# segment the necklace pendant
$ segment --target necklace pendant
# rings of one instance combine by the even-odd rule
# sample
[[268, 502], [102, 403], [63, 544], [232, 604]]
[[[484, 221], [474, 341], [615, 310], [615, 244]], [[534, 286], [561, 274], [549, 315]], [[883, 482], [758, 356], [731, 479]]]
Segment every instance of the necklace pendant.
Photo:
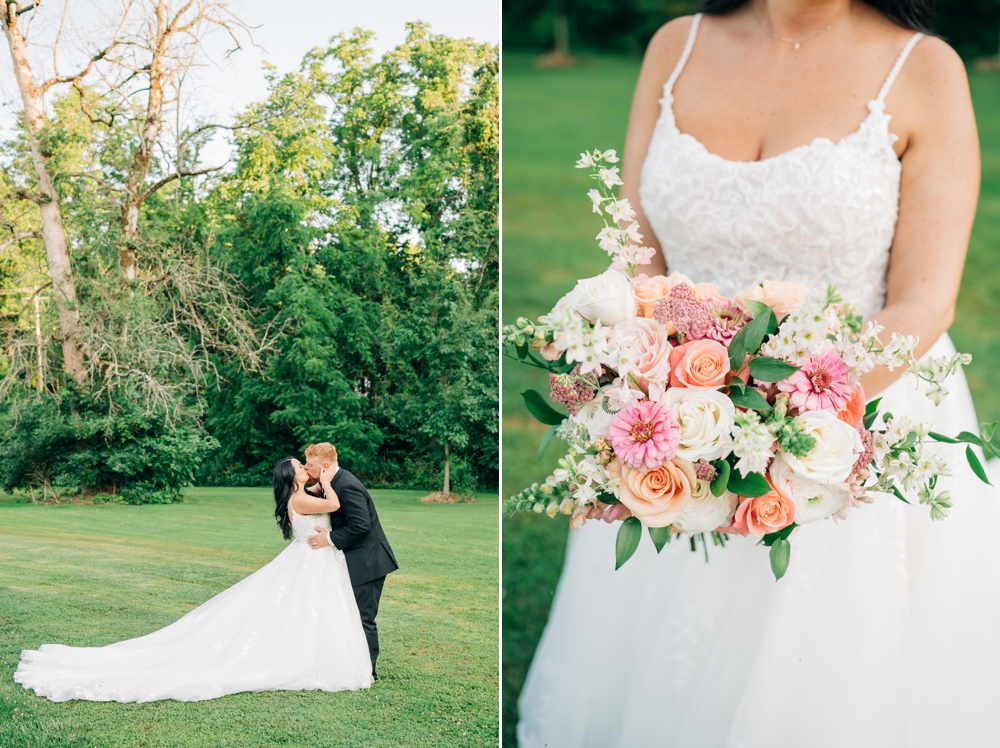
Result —
[[794, 41], [793, 48], [794, 50], [798, 50], [800, 47], [800, 43], [796, 41], [795, 43]]

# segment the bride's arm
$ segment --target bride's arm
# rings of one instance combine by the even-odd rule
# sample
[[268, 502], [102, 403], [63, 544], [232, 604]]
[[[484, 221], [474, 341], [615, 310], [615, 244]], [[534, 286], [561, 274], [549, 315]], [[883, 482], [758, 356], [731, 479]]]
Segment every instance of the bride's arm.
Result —
[[[873, 318], [886, 329], [880, 338], [887, 343], [893, 332], [919, 336], [918, 359], [951, 326], [979, 191], [980, 161], [977, 130], [964, 66], [954, 51], [939, 39], [927, 38], [918, 43], [887, 98], [887, 111], [895, 113], [905, 125], [905, 149], [902, 154], [899, 214], [890, 260], [885, 307]], [[863, 385], [868, 398], [876, 395], [901, 375], [901, 369], [890, 372], [881, 366], [864, 377]]]
[[307, 494], [296, 496], [292, 501], [292, 506], [296, 513], [303, 515], [331, 513], [340, 509], [340, 501], [338, 496], [332, 488], [328, 489], [324, 487], [326, 494], [326, 498], [317, 497]]
[[656, 33], [648, 46], [634, 94], [622, 161], [622, 185], [619, 196], [628, 199], [636, 213], [643, 244], [657, 250], [649, 266], [640, 266], [639, 271], [651, 275], [664, 274], [666, 269], [665, 261], [654, 233], [641, 207], [639, 199], [639, 184], [641, 170], [655, 126], [660, 114], [660, 100], [663, 95], [663, 86], [680, 57], [686, 41], [692, 18], [686, 17], [673, 20], [665, 25]]

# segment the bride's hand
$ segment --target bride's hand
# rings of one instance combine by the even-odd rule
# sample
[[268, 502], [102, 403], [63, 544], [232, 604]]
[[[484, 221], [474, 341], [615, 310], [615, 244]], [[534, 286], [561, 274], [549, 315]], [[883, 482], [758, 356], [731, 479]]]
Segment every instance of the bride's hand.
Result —
[[321, 473], [320, 480], [321, 484], [329, 484], [332, 479], [335, 475], [338, 470], [338, 464], [334, 463], [326, 470]]

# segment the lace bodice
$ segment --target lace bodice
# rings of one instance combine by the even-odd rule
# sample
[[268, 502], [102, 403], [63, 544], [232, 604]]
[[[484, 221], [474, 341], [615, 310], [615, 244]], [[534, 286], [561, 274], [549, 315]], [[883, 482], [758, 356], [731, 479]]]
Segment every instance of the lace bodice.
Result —
[[877, 97], [868, 103], [869, 113], [857, 130], [835, 143], [825, 137], [759, 162], [735, 162], [710, 153], [695, 137], [678, 131], [673, 114], [673, 87], [692, 50], [702, 15], [695, 15], [682, 56], [664, 87], [660, 113], [641, 174], [640, 202], [661, 246], [669, 271], [679, 271], [696, 281], [718, 284], [724, 294], [731, 296], [748, 285], [767, 279], [792, 281], [818, 287], [832, 282], [867, 318], [883, 307], [890, 248], [897, 221], [901, 164], [891, 146], [897, 137], [888, 130], [890, 116], [884, 113], [884, 99], [920, 33], [908, 41]]
[[295, 512], [289, 503], [289, 509], [294, 541], [304, 541], [316, 534], [318, 528], [328, 531], [331, 529], [331, 524], [329, 514], [321, 514], [301, 515]]

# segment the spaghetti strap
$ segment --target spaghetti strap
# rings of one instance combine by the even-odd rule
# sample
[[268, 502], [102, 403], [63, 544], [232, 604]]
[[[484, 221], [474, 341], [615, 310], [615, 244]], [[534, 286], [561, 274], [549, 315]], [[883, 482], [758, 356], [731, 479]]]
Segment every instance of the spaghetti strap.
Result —
[[674, 85], [688, 59], [693, 47], [698, 28], [703, 14], [698, 12], [693, 17], [686, 43], [681, 56], [674, 69], [664, 86], [665, 93], [671, 93]]
[[884, 103], [884, 100], [907, 58], [918, 41], [925, 36], [923, 33], [918, 32], [912, 35], [902, 50], [877, 96], [877, 101]]

